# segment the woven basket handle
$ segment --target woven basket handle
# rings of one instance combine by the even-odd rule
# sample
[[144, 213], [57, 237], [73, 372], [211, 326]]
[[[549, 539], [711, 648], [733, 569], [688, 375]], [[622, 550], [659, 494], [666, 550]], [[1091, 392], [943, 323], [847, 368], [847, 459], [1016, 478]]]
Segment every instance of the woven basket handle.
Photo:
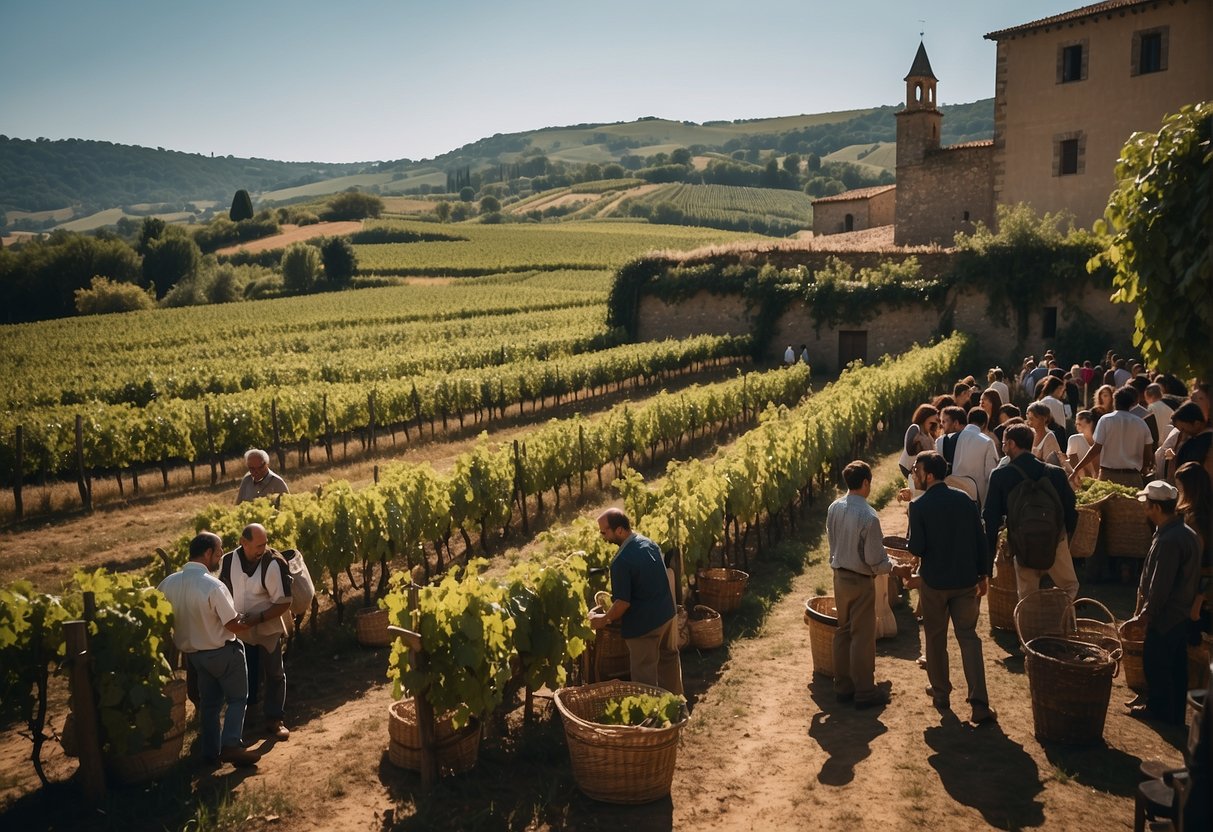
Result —
[[1075, 611], [1075, 615], [1077, 618], [1077, 611], [1080, 606], [1087, 605], [1095, 607], [1103, 613], [1107, 618], [1107, 623], [1111, 625], [1115, 630], [1116, 626], [1116, 618], [1104, 604], [1093, 598], [1079, 598], [1074, 601], [1072, 605]]

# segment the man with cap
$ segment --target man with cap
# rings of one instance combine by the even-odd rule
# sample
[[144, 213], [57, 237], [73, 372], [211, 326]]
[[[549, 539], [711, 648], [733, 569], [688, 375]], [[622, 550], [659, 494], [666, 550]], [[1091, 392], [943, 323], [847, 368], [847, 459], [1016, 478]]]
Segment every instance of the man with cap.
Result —
[[1144, 627], [1143, 668], [1148, 688], [1145, 704], [1130, 703], [1130, 715], [1178, 724], [1183, 723], [1187, 682], [1186, 635], [1189, 615], [1198, 587], [1200, 567], [1200, 543], [1196, 533], [1186, 526], [1182, 516], [1176, 513], [1179, 491], [1163, 480], [1154, 480], [1138, 493], [1138, 499], [1145, 503], [1147, 517], [1156, 529], [1144, 564], [1139, 588], [1140, 609], [1127, 625]]

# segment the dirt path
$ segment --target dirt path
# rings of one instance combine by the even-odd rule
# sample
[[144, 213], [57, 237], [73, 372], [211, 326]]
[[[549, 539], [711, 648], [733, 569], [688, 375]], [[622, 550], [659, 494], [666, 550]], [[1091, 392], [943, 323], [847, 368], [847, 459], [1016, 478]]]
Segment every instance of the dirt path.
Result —
[[[992, 635], [984, 605], [978, 631], [983, 638], [988, 687], [1000, 724], [973, 728], [953, 716], [936, 713], [925, 693], [926, 675], [916, 664], [920, 631], [907, 607], [897, 610], [899, 636], [878, 642], [877, 679], [892, 681], [893, 699], [887, 707], [864, 712], [835, 702], [830, 678], [813, 674], [803, 602], [829, 583], [828, 550], [823, 541], [811, 551], [812, 567], [794, 581], [791, 591], [773, 607], [760, 638], [734, 642], [720, 678], [697, 704], [680, 752], [672, 797], [674, 828], [715, 829], [1058, 829], [1131, 829], [1137, 764], [1141, 758], [1157, 757], [1180, 763], [1176, 730], [1161, 736], [1150, 726], [1124, 716], [1120, 704], [1131, 695], [1120, 678], [1115, 680], [1102, 746], [1079, 748], [1040, 744], [1033, 736], [1031, 701], [1022, 659], [1011, 652], [1014, 636]], [[950, 649], [955, 708], [960, 719], [966, 718], [959, 655], [953, 638]], [[881, 512], [885, 534], [905, 534], [905, 508], [894, 502]], [[1087, 587], [1111, 603], [1128, 604], [1126, 587]], [[877, 470], [877, 482], [898, 474], [890, 456]]]
[[292, 244], [324, 236], [338, 236], [351, 234], [361, 229], [364, 224], [360, 221], [340, 221], [338, 222], [324, 222], [301, 226], [286, 224], [281, 226], [281, 232], [275, 235], [250, 241], [216, 250], [215, 254], [222, 255], [233, 254], [241, 250], [252, 253], [256, 253], [286, 247]]

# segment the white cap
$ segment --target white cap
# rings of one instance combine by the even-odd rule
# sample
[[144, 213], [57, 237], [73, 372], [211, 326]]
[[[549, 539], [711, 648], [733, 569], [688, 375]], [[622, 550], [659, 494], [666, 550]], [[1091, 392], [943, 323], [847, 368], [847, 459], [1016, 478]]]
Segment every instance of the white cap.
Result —
[[1171, 484], [1163, 480], [1154, 480], [1147, 484], [1144, 489], [1137, 492], [1138, 501], [1144, 501], [1148, 500], [1159, 502], [1177, 500], [1179, 495], [1178, 490]]

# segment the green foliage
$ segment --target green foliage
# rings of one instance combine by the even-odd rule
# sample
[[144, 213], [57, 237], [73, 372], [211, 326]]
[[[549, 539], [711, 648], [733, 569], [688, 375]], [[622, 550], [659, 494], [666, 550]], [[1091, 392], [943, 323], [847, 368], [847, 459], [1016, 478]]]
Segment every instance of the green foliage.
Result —
[[276, 212], [262, 211], [254, 217], [235, 223], [225, 217], [218, 217], [194, 233], [194, 239], [203, 253], [209, 253], [221, 248], [227, 247], [277, 234], [280, 230]]
[[83, 315], [94, 314], [105, 314], [151, 308], [155, 307], [155, 299], [148, 291], [132, 283], [120, 283], [98, 276], [91, 281], [90, 288], [76, 290], [75, 295], [76, 312]]
[[237, 223], [243, 220], [251, 219], [254, 215], [252, 200], [247, 190], [243, 189], [239, 189], [234, 194], [228, 216], [233, 223]]
[[1112, 495], [1119, 495], [1136, 499], [1138, 489], [1104, 480], [1089, 478], [1083, 478], [1081, 487], [1076, 493], [1076, 501], [1078, 505], [1090, 505]]
[[611, 699], [606, 702], [599, 722], [608, 725], [627, 725], [654, 728], [664, 728], [685, 721], [688, 717], [685, 697], [671, 693], [666, 693], [660, 696], [654, 696], [645, 694], [626, 696], [619, 699]]
[[588, 622], [586, 599], [588, 566], [581, 556], [573, 554], [560, 559], [527, 559], [513, 566], [506, 575], [506, 594], [510, 611], [515, 623], [514, 646], [519, 658], [527, 687], [534, 691], [544, 686], [554, 690], [565, 685], [569, 663], [581, 655], [593, 634]]
[[337, 195], [330, 199], [327, 207], [322, 213], [322, 219], [329, 221], [348, 221], [379, 217], [382, 212], [384, 205], [382, 199], [372, 194], [367, 194], [354, 191], [348, 191]]
[[357, 269], [357, 260], [353, 247], [345, 237], [333, 237], [322, 240], [319, 245], [320, 253], [323, 264], [325, 289], [338, 290], [347, 288], [351, 285]]
[[282, 272], [285, 290], [292, 294], [305, 294], [314, 290], [322, 268], [322, 260], [317, 247], [304, 243], [295, 243], [287, 248], [282, 257]]
[[451, 217], [452, 208], [449, 202], [445, 201], [440, 201], [435, 205], [434, 212], [440, 222], [444, 223]]
[[1106, 251], [1091, 259], [1091, 269], [1112, 269], [1116, 302], [1137, 304], [1134, 341], [1146, 362], [1158, 369], [1208, 379], [1213, 376], [1213, 355], [1209, 348], [1209, 334], [1213, 329], [1213, 161], [1213, 101], [1187, 106], [1167, 117], [1158, 133], [1142, 132], [1133, 134], [1122, 150], [1116, 169], [1117, 188], [1110, 197], [1105, 216], [1095, 227], [1106, 244]]
[[202, 254], [196, 242], [178, 229], [171, 233], [167, 232], [151, 242], [143, 258], [142, 269], [144, 281], [154, 287], [157, 296], [162, 297], [179, 282], [196, 278], [201, 265]]
[[488, 214], [500, 212], [501, 208], [501, 204], [500, 200], [492, 196], [485, 196], [480, 200], [479, 207], [479, 212], [482, 216]]
[[99, 276], [121, 283], [135, 283], [141, 280], [140, 258], [134, 249], [120, 239], [102, 239], [57, 230], [44, 239], [31, 241], [14, 250], [0, 249], [0, 317], [9, 322], [30, 321], [69, 316], [75, 314], [75, 292], [79, 289], [89, 289], [94, 277]]
[[465, 571], [455, 568], [438, 585], [423, 587], [418, 594], [418, 609], [408, 610], [404, 573], [393, 576], [393, 590], [384, 599], [392, 623], [419, 633], [428, 663], [426, 670], [417, 667], [401, 640], [396, 641], [389, 659], [388, 677], [393, 683], [394, 697], [423, 695], [438, 713], [453, 712], [452, 721], [457, 729], [474, 717], [483, 718], [500, 704], [509, 678], [515, 623], [509, 612], [504, 587], [480, 575], [487, 561], [471, 561]]
[[1026, 340], [1029, 312], [1052, 297], [1067, 298], [1080, 291], [1093, 281], [1098, 286], [1107, 285], [1107, 272], [1088, 277], [1086, 262], [1098, 251], [1098, 245], [1091, 233], [1073, 228], [1071, 220], [1064, 214], [1037, 215], [1023, 203], [1013, 206], [997, 206], [997, 233], [980, 222], [970, 236], [959, 232], [954, 239], [957, 253], [953, 266], [953, 280], [960, 285], [969, 285], [986, 293], [989, 300], [986, 313], [994, 320], [1008, 321], [1008, 313], [1013, 314], [1020, 341]]
[[458, 194], [460, 201], [467, 203], [473, 201], [475, 194], [475, 189], [470, 186], [465, 186], [460, 188]]

